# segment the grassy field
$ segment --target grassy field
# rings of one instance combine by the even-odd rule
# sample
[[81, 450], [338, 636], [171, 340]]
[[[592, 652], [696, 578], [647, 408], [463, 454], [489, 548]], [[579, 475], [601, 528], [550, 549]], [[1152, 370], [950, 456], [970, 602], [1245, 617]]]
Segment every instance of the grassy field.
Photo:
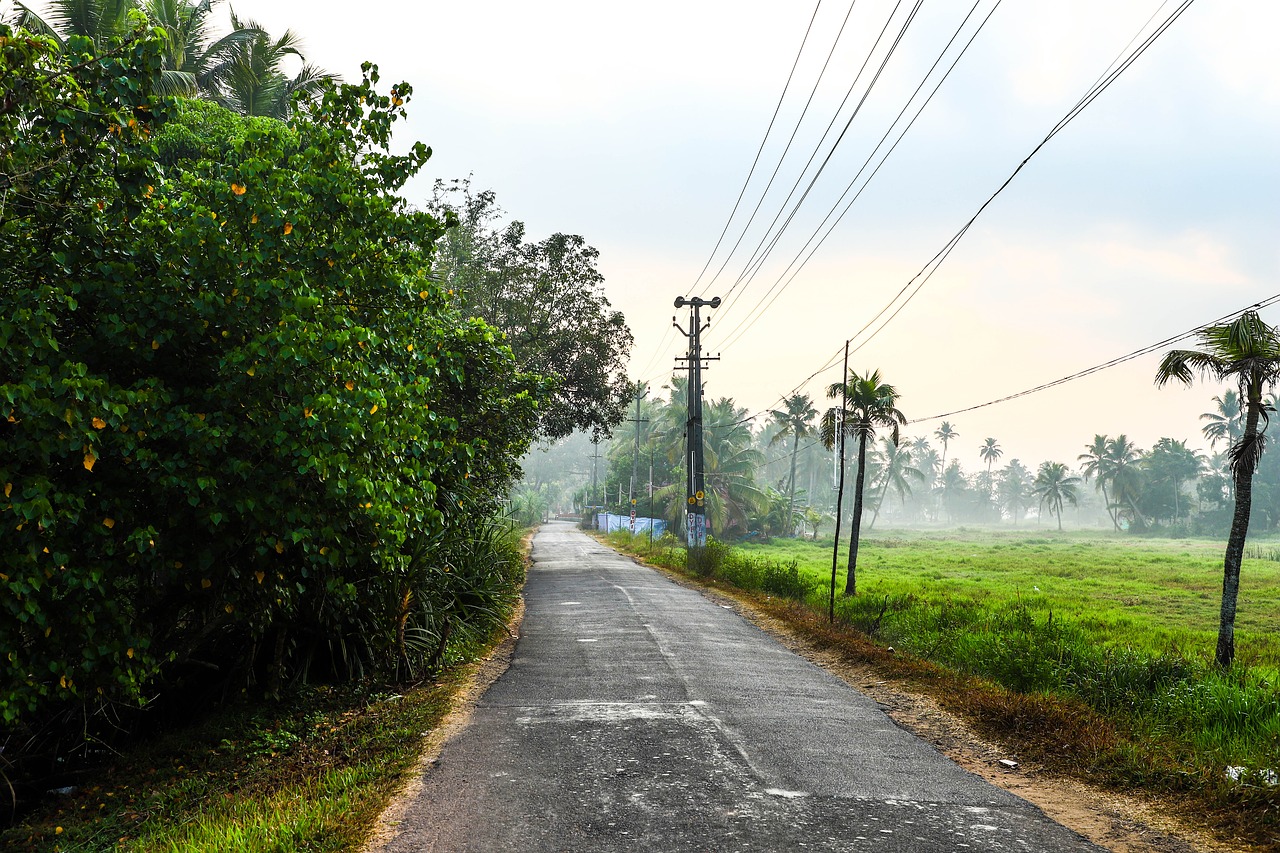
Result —
[[[1216, 640], [1221, 594], [1223, 543], [1205, 540], [1141, 539], [1127, 536], [1103, 537], [1096, 534], [1049, 535], [1041, 531], [962, 530], [942, 532], [882, 532], [863, 541], [859, 552], [858, 593], [869, 599], [913, 597], [933, 604], [974, 602], [993, 610], [1023, 608], [1043, 619], [1050, 613], [1087, 631], [1093, 641], [1107, 646], [1156, 653], [1174, 652], [1192, 659], [1210, 659]], [[1237, 619], [1237, 660], [1247, 667], [1280, 672], [1280, 561], [1245, 558]], [[746, 554], [795, 564], [817, 583], [830, 583], [831, 541], [780, 540], [739, 546]], [[838, 592], [844, 589], [846, 548], [839, 555]], [[1267, 546], [1254, 546], [1252, 553], [1269, 553]]]

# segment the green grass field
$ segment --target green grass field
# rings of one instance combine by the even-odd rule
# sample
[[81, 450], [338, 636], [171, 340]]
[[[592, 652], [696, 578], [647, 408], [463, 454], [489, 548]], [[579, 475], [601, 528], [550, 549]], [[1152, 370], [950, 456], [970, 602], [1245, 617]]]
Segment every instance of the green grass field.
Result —
[[[936, 605], [972, 602], [994, 612], [1016, 607], [1044, 620], [1052, 615], [1085, 631], [1094, 642], [1108, 647], [1157, 654], [1173, 651], [1190, 659], [1210, 660], [1216, 640], [1221, 592], [1223, 543], [1206, 540], [1141, 539], [1128, 536], [964, 529], [944, 532], [879, 532], [863, 541], [859, 551], [858, 586], [859, 598], [900, 601], [910, 598]], [[1237, 618], [1237, 663], [1272, 673], [1280, 672], [1280, 561], [1245, 558]], [[748, 555], [795, 564], [816, 583], [828, 584], [831, 570], [831, 541], [781, 540], [738, 546]], [[847, 542], [839, 554], [838, 592], [844, 589]], [[1266, 545], [1249, 549], [1253, 554], [1270, 552]]]

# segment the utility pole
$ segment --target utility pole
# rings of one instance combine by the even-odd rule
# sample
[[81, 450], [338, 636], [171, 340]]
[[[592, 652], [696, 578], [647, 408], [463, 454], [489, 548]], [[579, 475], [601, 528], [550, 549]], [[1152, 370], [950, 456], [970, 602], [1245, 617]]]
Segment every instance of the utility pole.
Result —
[[704, 361], [718, 360], [718, 357], [703, 357], [699, 335], [711, 324], [702, 325], [699, 309], [705, 307], [713, 309], [719, 307], [721, 300], [718, 296], [711, 299], [676, 297], [675, 308], [689, 306], [691, 312], [688, 332], [684, 330], [673, 316], [673, 325], [689, 339], [688, 356], [678, 360], [687, 362], [686, 367], [690, 372], [688, 387], [688, 416], [686, 436], [687, 490], [687, 544], [691, 552], [691, 565], [696, 564], [706, 543], [706, 522], [701, 373]]
[[635, 424], [635, 445], [633, 459], [633, 467], [629, 495], [631, 507], [630, 522], [630, 531], [633, 536], [635, 532], [637, 477], [640, 446], [640, 423], [648, 423], [648, 418], [640, 418], [640, 402], [647, 393], [647, 386], [642, 383], [637, 383], [635, 394], [635, 417], [627, 419]]
[[839, 469], [832, 564], [830, 597], [829, 598], [829, 622], [834, 623], [834, 609], [837, 567], [841, 527], [842, 502], [844, 486], [845, 456], [845, 426], [844, 422], [847, 412], [848, 364], [849, 341], [845, 341], [843, 371], [841, 375], [841, 405], [838, 418], [836, 419], [839, 443]]
[[591, 529], [598, 529], [598, 514], [597, 510], [599, 506], [597, 500], [598, 460], [601, 457], [598, 450], [599, 438], [594, 436], [592, 440], [593, 447], [592, 462], [593, 460], [592, 473], [592, 488], [591, 492], [592, 510], [592, 520]]

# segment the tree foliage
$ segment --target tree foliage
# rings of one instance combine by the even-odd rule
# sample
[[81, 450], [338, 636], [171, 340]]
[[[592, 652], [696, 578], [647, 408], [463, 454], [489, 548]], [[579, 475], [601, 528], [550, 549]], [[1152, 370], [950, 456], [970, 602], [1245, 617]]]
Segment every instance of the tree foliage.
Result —
[[[377, 68], [367, 66], [360, 84], [331, 87], [290, 124], [246, 122], [152, 94], [161, 67], [160, 38], [144, 30], [101, 45], [73, 36], [62, 51], [53, 40], [0, 27], [0, 539], [0, 649], [0, 725], [17, 726], [65, 703], [140, 703], [149, 686], [197, 668], [246, 683], [304, 676], [322, 663], [349, 676], [377, 659], [406, 658], [405, 627], [438, 615], [480, 580], [443, 578], [442, 554], [456, 553], [508, 487], [535, 428], [543, 385], [521, 371], [495, 329], [460, 314], [445, 289], [429, 277], [432, 247], [448, 223], [428, 213], [411, 211], [395, 193], [431, 154], [420, 142], [402, 156], [389, 153], [391, 133], [411, 92], [404, 83], [379, 92]], [[213, 122], [236, 128], [226, 139], [209, 140], [202, 130]]]
[[538, 242], [528, 242], [524, 224], [516, 220], [499, 229], [496, 223], [501, 213], [491, 190], [473, 194], [465, 181], [447, 187], [439, 182], [431, 209], [441, 215], [456, 215], [459, 224], [447, 233], [436, 259], [436, 274], [456, 296], [465, 313], [482, 318], [504, 332], [521, 368], [555, 380], [554, 394], [540, 412], [539, 428], [542, 439], [562, 438], [581, 428], [603, 436], [623, 420], [633, 387], [624, 370], [633, 339], [621, 312], [612, 309], [602, 289], [604, 279], [597, 267], [599, 253], [580, 236], [558, 233]]

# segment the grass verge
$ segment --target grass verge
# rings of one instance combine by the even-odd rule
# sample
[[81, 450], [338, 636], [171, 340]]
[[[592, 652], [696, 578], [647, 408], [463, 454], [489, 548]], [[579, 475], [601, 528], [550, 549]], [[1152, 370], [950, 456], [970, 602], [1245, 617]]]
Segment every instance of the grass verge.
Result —
[[[685, 568], [685, 551], [672, 539], [649, 548], [647, 538], [610, 534], [611, 546], [707, 585], [730, 587], [745, 594], [752, 604], [816, 646], [838, 653], [845, 661], [873, 666], [880, 674], [933, 697], [945, 709], [967, 720], [976, 732], [1059, 775], [1106, 788], [1152, 796], [1224, 840], [1262, 850], [1280, 850], [1280, 788], [1269, 784], [1264, 770], [1280, 766], [1280, 693], [1269, 680], [1245, 669], [1226, 675], [1175, 653], [1116, 648], [1100, 642], [1082, 626], [1015, 607], [999, 596], [988, 602], [949, 595], [935, 601], [866, 595], [838, 600], [836, 623], [827, 622], [826, 603], [830, 587], [794, 560], [778, 560], [756, 550], [741, 550], [714, 543], [697, 573]], [[1232, 781], [1224, 772], [1227, 757], [1255, 769]]]
[[183, 853], [190, 851], [359, 851], [394, 795], [417, 769], [426, 739], [454, 707], [459, 693], [470, 683], [480, 659], [509, 636], [504, 622], [483, 638], [449, 650], [454, 663], [430, 684], [405, 689], [370, 683], [308, 688], [277, 702], [246, 702], [219, 709], [185, 727], [131, 748], [74, 791], [52, 799], [19, 824], [0, 831], [0, 849], [17, 853], [96, 853], [100, 851]]

